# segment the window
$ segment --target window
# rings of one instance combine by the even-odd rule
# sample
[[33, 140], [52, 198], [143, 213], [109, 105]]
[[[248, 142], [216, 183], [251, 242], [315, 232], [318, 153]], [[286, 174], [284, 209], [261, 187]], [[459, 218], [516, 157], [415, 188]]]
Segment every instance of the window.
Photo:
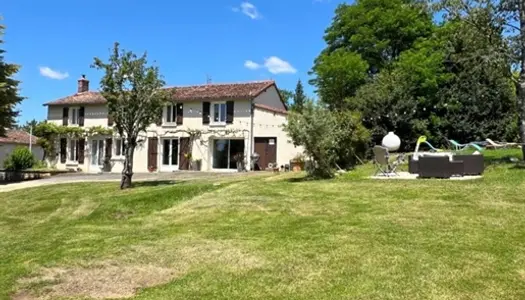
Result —
[[240, 156], [244, 159], [244, 155], [245, 149], [244, 140], [228, 139], [214, 139], [213, 142], [213, 169], [237, 169], [237, 163], [236, 159]]
[[78, 125], [79, 115], [79, 108], [70, 108], [70, 123], [73, 125]]
[[226, 103], [214, 103], [212, 107], [213, 124], [214, 123], [219, 123], [217, 124], [226, 123], [226, 114], [227, 108]]
[[125, 151], [124, 148], [124, 140], [120, 138], [114, 140], [114, 155], [117, 156], [123, 156]]
[[78, 140], [70, 140], [69, 143], [69, 161], [73, 162], [77, 162], [78, 160]]
[[178, 165], [179, 146], [179, 142], [178, 138], [176, 139], [164, 139], [163, 141], [162, 158], [162, 164], [165, 166], [174, 166]]
[[176, 123], [177, 117], [177, 106], [176, 104], [166, 105], [165, 118], [165, 123]]

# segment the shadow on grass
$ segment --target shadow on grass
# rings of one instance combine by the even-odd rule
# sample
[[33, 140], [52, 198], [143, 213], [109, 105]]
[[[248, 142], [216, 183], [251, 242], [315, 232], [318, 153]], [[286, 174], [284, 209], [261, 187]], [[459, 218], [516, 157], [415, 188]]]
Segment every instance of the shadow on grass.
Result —
[[518, 162], [520, 163], [517, 163], [513, 166], [509, 169], [518, 170], [525, 170], [525, 163], [523, 162]]
[[519, 163], [522, 159], [522, 154], [521, 149], [502, 149], [498, 150], [493, 150], [485, 151], [484, 156], [485, 166], [497, 165], [508, 164], [514, 164]]
[[133, 187], [135, 188], [140, 187], [152, 187], [170, 185], [175, 185], [175, 184], [179, 185], [184, 183], [184, 181], [166, 180], [150, 180], [146, 181], [138, 181], [133, 183]]
[[309, 176], [304, 176], [300, 177], [295, 177], [286, 179], [287, 182], [294, 183], [306, 182], [313, 181], [325, 181], [330, 180], [336, 178], [324, 178]]

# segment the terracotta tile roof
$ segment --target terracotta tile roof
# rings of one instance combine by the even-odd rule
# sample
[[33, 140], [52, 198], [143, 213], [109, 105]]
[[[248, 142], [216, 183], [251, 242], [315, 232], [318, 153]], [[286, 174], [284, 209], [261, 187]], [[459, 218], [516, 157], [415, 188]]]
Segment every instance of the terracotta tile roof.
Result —
[[89, 92], [76, 93], [72, 95], [52, 101], [43, 105], [59, 105], [82, 104], [102, 104], [106, 103], [106, 99], [98, 92], [87, 91]]
[[255, 82], [220, 84], [212, 84], [193, 86], [179, 87], [175, 87], [173, 95], [174, 100], [178, 100], [182, 101], [187, 100], [200, 100], [231, 99], [252, 99], [260, 94], [275, 83], [274, 81], [257, 81]]
[[[254, 82], [219, 84], [212, 84], [166, 88], [169, 89], [174, 89], [173, 94], [173, 99], [180, 101], [202, 100], [237, 99], [251, 99], [257, 96], [273, 85], [275, 85], [275, 81], [254, 81]], [[81, 104], [101, 104], [106, 103], [106, 101], [99, 92], [85, 92], [83, 93], [79, 93], [53, 101], [49, 102], [43, 105], [58, 105]]]
[[6, 135], [6, 137], [0, 137], [0, 143], [24, 144], [30, 145], [29, 144], [31, 139], [34, 145], [37, 141], [37, 137], [33, 136], [26, 132], [22, 130], [7, 130]]
[[283, 109], [280, 109], [273, 107], [262, 104], [256, 103], [253, 105], [257, 108], [268, 111], [276, 113], [285, 114], [285, 115], [288, 114], [288, 111]]

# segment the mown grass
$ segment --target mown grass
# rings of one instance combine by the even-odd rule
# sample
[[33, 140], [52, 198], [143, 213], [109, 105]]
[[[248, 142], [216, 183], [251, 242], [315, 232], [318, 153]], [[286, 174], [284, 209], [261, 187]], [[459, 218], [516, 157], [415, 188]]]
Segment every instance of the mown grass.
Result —
[[[487, 152], [487, 170], [483, 179], [474, 181], [444, 181], [440, 180], [390, 181], [366, 179], [373, 171], [372, 165], [363, 166], [334, 180], [316, 181], [296, 180], [303, 175], [289, 174], [214, 185], [211, 181], [156, 185], [145, 184], [129, 191], [118, 191], [114, 183], [81, 184], [50, 186], [0, 194], [0, 297], [24, 299], [69, 297], [75, 299], [105, 295], [130, 296], [139, 299], [525, 299], [525, 170], [510, 162], [509, 157], [519, 156], [519, 150]], [[107, 290], [107, 286], [130, 287], [126, 290]], [[133, 274], [131, 279], [119, 274]]]

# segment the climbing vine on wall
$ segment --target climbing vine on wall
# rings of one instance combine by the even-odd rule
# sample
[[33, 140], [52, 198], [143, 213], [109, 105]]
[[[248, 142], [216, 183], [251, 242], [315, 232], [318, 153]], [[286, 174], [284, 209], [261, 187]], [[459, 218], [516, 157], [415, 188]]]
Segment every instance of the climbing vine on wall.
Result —
[[84, 127], [73, 127], [58, 125], [44, 121], [38, 124], [33, 130], [33, 134], [38, 137], [38, 144], [44, 149], [44, 160], [51, 154], [56, 152], [55, 146], [58, 140], [63, 137], [78, 138], [100, 135], [113, 135], [113, 130], [110, 128], [106, 128], [102, 126]]

